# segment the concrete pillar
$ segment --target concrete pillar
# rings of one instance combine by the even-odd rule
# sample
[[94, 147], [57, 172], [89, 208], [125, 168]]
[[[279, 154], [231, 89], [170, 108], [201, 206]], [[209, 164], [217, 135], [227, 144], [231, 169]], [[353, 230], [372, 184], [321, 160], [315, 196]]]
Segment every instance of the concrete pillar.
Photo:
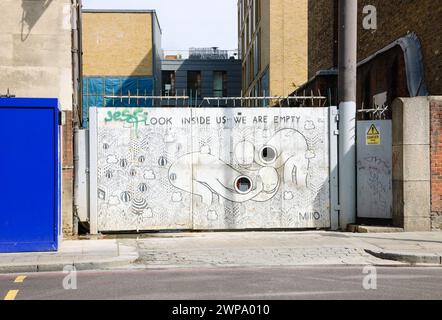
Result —
[[404, 98], [396, 99], [392, 105], [393, 117], [393, 217], [394, 225], [398, 227], [403, 227], [407, 231], [430, 231], [431, 227], [430, 219], [431, 203], [430, 153], [430, 117], [429, 102], [427, 97], [419, 97], [415, 98]]

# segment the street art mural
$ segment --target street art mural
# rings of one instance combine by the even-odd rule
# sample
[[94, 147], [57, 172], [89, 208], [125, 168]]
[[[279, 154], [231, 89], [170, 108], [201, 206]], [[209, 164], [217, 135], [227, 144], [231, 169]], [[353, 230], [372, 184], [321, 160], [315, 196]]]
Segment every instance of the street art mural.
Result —
[[157, 108], [143, 109], [95, 109], [97, 121], [97, 191], [97, 217], [99, 232], [184, 229], [218, 230], [241, 229], [271, 229], [330, 228], [329, 153], [329, 138], [328, 109], [244, 108], [222, 109], [218, 108], [182, 109]]

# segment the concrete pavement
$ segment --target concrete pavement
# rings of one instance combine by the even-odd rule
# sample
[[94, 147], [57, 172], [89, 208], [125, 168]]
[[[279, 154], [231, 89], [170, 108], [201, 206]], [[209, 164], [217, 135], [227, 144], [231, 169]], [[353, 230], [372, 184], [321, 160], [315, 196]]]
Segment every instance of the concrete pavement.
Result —
[[360, 241], [354, 241], [343, 233], [316, 232], [236, 232], [234, 233], [202, 233], [162, 234], [153, 235], [148, 238], [142, 238], [135, 240], [121, 240], [124, 244], [136, 246], [140, 256], [138, 263], [139, 267], [156, 268], [219, 267], [240, 267], [247, 266], [264, 267], [324, 265], [401, 265], [401, 263], [377, 258], [364, 251], [364, 244]]
[[411, 265], [442, 266], [442, 232], [407, 233], [360, 234], [318, 231], [308, 231], [306, 232], [230, 232], [184, 233], [167, 233], [115, 236], [106, 236], [101, 240], [75, 240], [63, 241], [58, 253], [36, 253], [0, 254], [0, 273], [38, 272], [47, 271], [62, 271], [65, 266], [74, 265], [77, 270], [184, 268], [231, 267], [281, 267], [304, 266], [359, 266], [364, 265], [387, 266], [404, 266]]
[[[357, 265], [400, 266], [423, 263], [441, 266], [442, 248], [442, 232], [424, 233], [368, 234], [362, 235], [358, 234], [319, 231], [315, 232], [259, 232], [209, 233], [156, 234], [140, 236], [136, 239], [129, 239], [119, 240], [128, 245], [136, 246], [140, 256], [137, 262], [141, 268], [205, 267], [228, 267], [261, 266], [272, 267], [287, 266], [330, 265]], [[428, 259], [429, 255], [435, 259]]]
[[134, 247], [127, 246], [115, 240], [69, 240], [61, 242], [59, 252], [41, 253], [26, 253], [0, 254], [0, 273], [36, 272], [55, 271], [61, 271], [67, 266], [74, 266], [78, 270], [86, 270], [103, 269], [128, 266], [138, 258], [138, 254]]
[[369, 253], [379, 258], [405, 262], [412, 264], [425, 264], [442, 265], [442, 232], [416, 232], [412, 233], [399, 233], [377, 234], [353, 234], [352, 238], [366, 243], [365, 250]]

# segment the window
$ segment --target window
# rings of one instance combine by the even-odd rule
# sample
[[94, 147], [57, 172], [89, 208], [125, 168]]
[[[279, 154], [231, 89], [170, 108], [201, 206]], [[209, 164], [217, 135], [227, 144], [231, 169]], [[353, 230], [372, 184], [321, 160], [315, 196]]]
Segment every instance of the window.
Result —
[[244, 57], [246, 50], [245, 40], [244, 31], [242, 31], [241, 35], [239, 40], [240, 52], [242, 59], [244, 59]]
[[199, 71], [188, 71], [187, 76], [187, 94], [192, 98], [196, 96], [201, 97], [201, 72]]
[[162, 95], [167, 96], [175, 96], [176, 94], [176, 86], [175, 88], [176, 80], [176, 75], [174, 71], [163, 71], [162, 74], [162, 91], [163, 89]]
[[242, 35], [242, 52], [243, 58], [244, 60], [247, 52], [247, 47], [246, 32], [244, 31]]
[[249, 18], [247, 18], [245, 26], [245, 48], [248, 48], [248, 44], [250, 43], [250, 35], [249, 22]]
[[214, 72], [213, 81], [213, 96], [216, 97], [227, 97], [227, 72], [223, 71], [216, 71]]
[[255, 14], [256, 19], [255, 21], [257, 27], [261, 19], [261, 0], [256, 0], [255, 3]]
[[[264, 97], [265, 96], [271, 96], [271, 94], [269, 91], [269, 81], [268, 70], [268, 66], [267, 69], [264, 73], [261, 78], [260, 89]], [[268, 101], [264, 100], [262, 102], [262, 107], [267, 107], [267, 105]]]
[[249, 76], [248, 74], [249, 79], [248, 84], [252, 84], [250, 83], [253, 82], [254, 78], [254, 58], [253, 53], [254, 47], [252, 44], [252, 47], [249, 53], [248, 61], [249, 65], [248, 63], [249, 70], [248, 68]]
[[242, 89], [241, 93], [245, 92], [247, 88], [246, 78], [245, 74], [246, 76], [246, 70], [245, 65], [243, 65], [242, 70], [242, 75], [241, 79], [242, 81]]
[[249, 44], [252, 40], [253, 30], [253, 13], [252, 10], [249, 14], [250, 19], [248, 21], [248, 42]]
[[251, 33], [253, 36], [254, 30], [255, 32], [256, 22], [256, 18], [255, 5], [255, 0], [253, 0], [251, 4], [250, 11], [251, 9], [250, 17], [251, 15]]
[[240, 1], [238, 13], [239, 19], [239, 26], [241, 27], [243, 23], [244, 19], [244, 5], [243, 1]]
[[249, 86], [250, 82], [250, 64], [249, 55], [245, 63], [245, 90], [247, 90]]
[[254, 46], [254, 77], [256, 77], [260, 71], [260, 59], [261, 61], [260, 52], [261, 48], [259, 47], [261, 46], [260, 41], [260, 33], [258, 32], [255, 39]]
[[235, 188], [238, 193], [243, 194], [247, 194], [251, 191], [253, 186], [252, 181], [249, 177], [245, 176], [241, 176], [237, 178], [235, 182]]

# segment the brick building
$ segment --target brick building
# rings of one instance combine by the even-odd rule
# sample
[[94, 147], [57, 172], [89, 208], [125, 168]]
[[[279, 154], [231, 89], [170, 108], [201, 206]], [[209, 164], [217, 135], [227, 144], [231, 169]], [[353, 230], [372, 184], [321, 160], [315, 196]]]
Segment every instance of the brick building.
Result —
[[[358, 108], [370, 108], [376, 105], [375, 96], [386, 91], [387, 95], [386, 106], [391, 107], [385, 114], [387, 119], [391, 119], [392, 103], [397, 97], [413, 97], [425, 95], [435, 96], [442, 95], [442, 26], [441, 21], [442, 7], [438, 1], [426, 0], [393, 0], [389, 1], [373, 0], [358, 0], [358, 93], [357, 102]], [[333, 93], [332, 104], [336, 103], [338, 52], [338, 0], [308, 0], [308, 74], [310, 81], [301, 87], [297, 94], [301, 94], [303, 90], [324, 91], [329, 88]], [[433, 229], [442, 229], [442, 110], [440, 97], [429, 98], [430, 118], [431, 207], [431, 221]], [[377, 29], [367, 30], [363, 28], [363, 20], [367, 15], [364, 11], [367, 5], [375, 6], [377, 15]], [[410, 85], [410, 77], [415, 79], [414, 85]], [[415, 52], [410, 57], [410, 50]]]
[[83, 10], [83, 124], [87, 125], [87, 112], [90, 106], [101, 107], [151, 107], [151, 100], [123, 99], [105, 99], [105, 96], [150, 95], [160, 93], [161, 83], [161, 59], [162, 55], [161, 42], [161, 30], [157, 15], [154, 10]]
[[[358, 61], [365, 59], [395, 41], [411, 32], [415, 32], [421, 44], [426, 81], [430, 95], [442, 95], [442, 54], [441, 50], [442, 38], [442, 26], [441, 22], [442, 8], [438, 1], [426, 0], [412, 1], [396, 0], [387, 1], [377, 0], [358, 0], [359, 15], [358, 30]], [[337, 66], [338, 48], [337, 44], [338, 38], [338, 0], [308, 0], [308, 49], [308, 72], [309, 78], [313, 77], [318, 71], [332, 68]], [[362, 21], [365, 15], [363, 10], [366, 5], [371, 5], [377, 8], [377, 30], [364, 30]]]
[[308, 15], [307, 8], [308, 0], [238, 0], [239, 31], [239, 41], [240, 55], [243, 62], [242, 66], [243, 82], [242, 87], [244, 96], [276, 95], [281, 96], [290, 94], [298, 86], [307, 80], [307, 19]]

